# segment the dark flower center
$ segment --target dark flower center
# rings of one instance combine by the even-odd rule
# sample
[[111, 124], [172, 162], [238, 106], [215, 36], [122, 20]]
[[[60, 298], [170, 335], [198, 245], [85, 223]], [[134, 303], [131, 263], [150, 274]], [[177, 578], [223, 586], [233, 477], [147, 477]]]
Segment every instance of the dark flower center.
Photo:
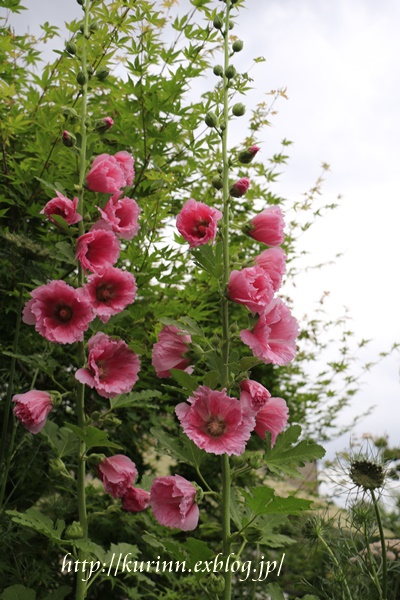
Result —
[[100, 302], [106, 302], [110, 300], [115, 296], [113, 286], [112, 284], [105, 284], [100, 286], [96, 289], [96, 299]]
[[193, 228], [193, 232], [199, 237], [203, 238], [206, 235], [208, 226], [209, 226], [209, 222], [204, 219], [200, 219], [197, 223]]
[[224, 433], [226, 429], [226, 424], [224, 420], [216, 416], [211, 416], [206, 426], [206, 431], [211, 437], [216, 438], [220, 437]]
[[73, 315], [73, 311], [71, 307], [66, 305], [62, 305], [58, 306], [55, 312], [55, 316], [63, 323], [70, 321]]
[[356, 460], [351, 463], [350, 470], [350, 477], [357, 486], [365, 489], [372, 490], [382, 487], [385, 479], [385, 474], [382, 466], [369, 460]]

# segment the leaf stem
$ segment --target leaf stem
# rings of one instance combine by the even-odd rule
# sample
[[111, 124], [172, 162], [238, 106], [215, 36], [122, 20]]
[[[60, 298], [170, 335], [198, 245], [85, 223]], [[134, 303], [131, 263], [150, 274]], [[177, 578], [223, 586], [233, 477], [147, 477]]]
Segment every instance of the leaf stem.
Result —
[[381, 516], [377, 500], [375, 493], [372, 488], [370, 491], [373, 503], [379, 531], [381, 545], [382, 559], [382, 567], [383, 571], [382, 576], [382, 600], [387, 600], [387, 557], [386, 544]]

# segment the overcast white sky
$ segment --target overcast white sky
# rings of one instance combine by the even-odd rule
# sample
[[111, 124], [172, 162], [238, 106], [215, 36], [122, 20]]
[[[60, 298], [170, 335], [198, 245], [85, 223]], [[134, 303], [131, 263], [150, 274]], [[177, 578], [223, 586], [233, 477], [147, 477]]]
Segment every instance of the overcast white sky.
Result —
[[[335, 202], [338, 195], [342, 196], [341, 207], [323, 219], [303, 237], [304, 248], [310, 252], [309, 264], [332, 259], [337, 252], [344, 252], [344, 257], [334, 265], [298, 278], [294, 292], [296, 317], [315, 308], [323, 290], [331, 291], [327, 306], [333, 316], [340, 316], [343, 305], [349, 308], [356, 337], [374, 339], [362, 357], [363, 361], [374, 360], [378, 353], [400, 340], [399, 232], [400, 228], [400, 80], [400, 1], [389, 0], [247, 0], [234, 33], [244, 40], [244, 50], [237, 58], [239, 71], [251, 66], [252, 58], [262, 55], [267, 60], [250, 71], [256, 88], [249, 98], [249, 103], [262, 99], [264, 93], [272, 89], [286, 87], [289, 101], [279, 101], [278, 114], [260, 142], [266, 157], [278, 151], [283, 137], [295, 141], [290, 150], [290, 161], [275, 190], [284, 196], [298, 200], [313, 185], [320, 172], [320, 163], [325, 160], [332, 167], [324, 185], [324, 197], [327, 202]], [[341, 414], [340, 421], [347, 424], [367, 406], [376, 404], [375, 412], [355, 428], [358, 433], [388, 434], [392, 445], [400, 445], [399, 354], [386, 359], [365, 378], [363, 389], [350, 408]], [[29, 10], [13, 18], [18, 33], [36, 33], [40, 22], [47, 21], [63, 28], [63, 21], [80, 16], [80, 8], [74, 0], [24, 0]], [[347, 446], [350, 438], [346, 437], [327, 445], [329, 456], [336, 448]], [[181, 5], [187, 8], [187, 0], [181, 0]]]

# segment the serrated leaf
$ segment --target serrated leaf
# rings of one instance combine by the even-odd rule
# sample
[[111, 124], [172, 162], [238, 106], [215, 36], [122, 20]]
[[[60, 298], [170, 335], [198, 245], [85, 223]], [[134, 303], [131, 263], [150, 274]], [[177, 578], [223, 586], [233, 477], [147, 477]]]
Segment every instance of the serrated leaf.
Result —
[[108, 437], [107, 433], [95, 427], [91, 426], [87, 426], [83, 428], [83, 429], [75, 425], [71, 424], [67, 424], [66, 427], [72, 431], [78, 438], [85, 442], [87, 451], [88, 450], [94, 447], [108, 447], [117, 449], [121, 449], [121, 446], [110, 441]]
[[274, 584], [269, 584], [266, 589], [271, 598], [271, 600], [285, 600], [284, 594], [283, 593], [278, 583], [272, 583]]
[[160, 322], [165, 325], [172, 326], [176, 327], [181, 330], [185, 333], [188, 333], [192, 335], [205, 336], [203, 331], [194, 320], [189, 317], [182, 317], [178, 320], [166, 317], [164, 317], [159, 319]]
[[123, 408], [135, 406], [139, 401], [146, 400], [162, 396], [162, 393], [158, 390], [144, 390], [139, 392], [132, 392], [128, 394], [120, 395], [110, 399], [110, 406], [112, 409], [119, 408]]
[[192, 568], [198, 561], [205, 561], [211, 558], [214, 554], [214, 552], [204, 541], [193, 538], [188, 538], [182, 545], [183, 548], [187, 553], [189, 557], [187, 563], [188, 568]]
[[65, 258], [67, 263], [74, 264], [75, 262], [75, 257], [72, 249], [71, 244], [65, 241], [60, 241], [55, 244], [55, 246], [58, 250], [61, 255]]
[[274, 496], [274, 490], [266, 486], [262, 486], [264, 487], [250, 488], [249, 492], [242, 490], [242, 494], [246, 499], [246, 506], [252, 510], [256, 514], [264, 514], [265, 510], [267, 506], [271, 501]]
[[213, 390], [218, 386], [219, 379], [219, 375], [218, 371], [214, 370], [207, 372], [204, 378], [203, 383], [203, 384]]
[[312, 501], [299, 498], [292, 496], [287, 497], [287, 498], [275, 496], [262, 513], [267, 514], [275, 514], [296, 515], [300, 514], [303, 510], [309, 510], [312, 504]]
[[169, 436], [169, 434], [160, 428], [152, 428], [151, 433], [156, 439], [157, 441], [170, 456], [180, 462], [194, 466], [196, 468], [200, 466], [205, 455], [205, 452], [198, 448], [187, 436], [183, 435], [180, 438]]
[[293, 445], [298, 439], [301, 433], [301, 427], [297, 425], [293, 425], [278, 436], [273, 448], [267, 448], [265, 454], [266, 465], [270, 471], [278, 474], [282, 472], [292, 476], [299, 476], [298, 467], [303, 467], [306, 462], [312, 462], [313, 460], [320, 459], [325, 455], [325, 451], [323, 447], [311, 441], [303, 440], [297, 444]]
[[36, 600], [36, 592], [33, 590], [22, 585], [17, 584], [9, 587], [4, 590], [1, 596], [0, 595], [1, 600]]
[[13, 521], [23, 526], [34, 529], [36, 531], [57, 542], [61, 542], [61, 536], [65, 526], [65, 522], [62, 520], [57, 520], [55, 525], [51, 519], [39, 511], [33, 508], [29, 508], [24, 514], [17, 511], [6, 511], [11, 517]]
[[65, 427], [59, 428], [52, 420], [47, 420], [45, 427], [41, 430], [40, 434], [46, 438], [48, 442], [56, 451], [58, 457], [61, 458], [65, 456], [76, 455], [78, 448], [78, 441], [74, 433]]
[[258, 358], [254, 357], [244, 357], [239, 360], [239, 365], [241, 369], [241, 370], [246, 371], [261, 363], [261, 362]]
[[189, 395], [193, 393], [199, 386], [196, 378], [185, 371], [177, 369], [171, 369], [170, 372], [173, 379], [178, 383], [187, 391]]

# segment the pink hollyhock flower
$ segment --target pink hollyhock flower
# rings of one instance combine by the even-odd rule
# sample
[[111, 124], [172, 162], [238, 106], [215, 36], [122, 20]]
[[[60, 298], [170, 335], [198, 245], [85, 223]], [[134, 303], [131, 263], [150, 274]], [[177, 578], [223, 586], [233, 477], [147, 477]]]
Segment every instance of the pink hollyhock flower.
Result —
[[99, 273], [113, 266], [118, 259], [120, 251], [120, 244], [113, 232], [102, 229], [93, 229], [77, 239], [76, 257], [80, 262], [84, 270]]
[[266, 312], [260, 315], [259, 319], [253, 330], [241, 330], [240, 335], [243, 342], [250, 347], [254, 355], [267, 364], [270, 363], [276, 364], [281, 366], [289, 364], [295, 355], [296, 349], [296, 340], [298, 333], [298, 325], [296, 319], [292, 316], [288, 307], [279, 298], [272, 301]]
[[271, 396], [271, 395], [267, 389], [259, 383], [253, 380], [243, 380], [240, 384], [241, 393], [240, 394], [240, 403], [241, 403], [243, 412], [247, 414], [249, 412], [254, 415], [256, 413], [267, 403]]
[[40, 213], [41, 214], [45, 214], [53, 223], [57, 224], [56, 220], [52, 218], [52, 215], [57, 215], [61, 217], [70, 225], [72, 225], [82, 220], [82, 216], [77, 213], [78, 199], [76, 196], [73, 201], [64, 196], [56, 190], [57, 198], [50, 199]]
[[94, 317], [92, 310], [82, 289], [75, 289], [64, 282], [55, 280], [34, 290], [30, 293], [32, 297], [25, 305], [22, 319], [24, 323], [35, 326], [36, 331], [48, 340], [52, 342], [64, 344], [83, 341], [84, 334]]
[[105, 491], [115, 498], [119, 498], [123, 496], [134, 482], [138, 474], [135, 463], [133, 462], [125, 455], [118, 454], [103, 460], [98, 466], [98, 475], [103, 483]]
[[260, 267], [256, 266], [245, 268], [239, 271], [231, 271], [228, 286], [228, 293], [231, 300], [245, 306], [253, 313], [263, 313], [272, 300], [274, 295], [274, 291], [272, 281], [268, 274]]
[[88, 357], [87, 368], [79, 369], [75, 374], [76, 379], [81, 383], [88, 385], [91, 388], [95, 388], [99, 395], [108, 398], [112, 398], [119, 394], [130, 392], [132, 388], [138, 379], [138, 374], [140, 367], [140, 361], [138, 356], [130, 350], [127, 344], [122, 340], [115, 340], [101, 332], [99, 332], [88, 341], [88, 347], [89, 353]]
[[108, 230], [109, 226], [118, 236], [126, 240], [130, 240], [138, 233], [139, 227], [138, 218], [141, 210], [135, 201], [135, 200], [125, 197], [118, 199], [113, 196], [108, 202], [103, 210], [99, 208], [102, 218], [96, 225], [96, 229], [101, 227], [102, 223], [106, 225]]
[[273, 446], [279, 433], [283, 431], [288, 421], [289, 413], [286, 402], [281, 398], [272, 398], [256, 413], [256, 425], [254, 431], [264, 440], [268, 430], [271, 434], [271, 446]]
[[123, 151], [117, 153], [113, 156], [106, 154], [98, 155], [94, 160], [86, 179], [87, 183], [89, 189], [96, 192], [114, 194], [120, 191], [122, 188], [132, 184], [134, 174], [133, 163], [133, 157], [127, 152]]
[[114, 267], [110, 267], [101, 273], [96, 273], [88, 277], [88, 282], [84, 289], [93, 311], [101, 320], [104, 324], [109, 321], [110, 317], [124, 310], [129, 304], [133, 303], [137, 289], [136, 282], [133, 274]]
[[190, 406], [184, 402], [177, 405], [175, 411], [186, 434], [198, 447], [210, 453], [217, 454], [239, 455], [243, 453], [247, 442], [255, 425], [254, 418], [243, 414], [240, 402], [235, 398], [228, 397], [224, 391], [216, 391], [201, 385], [188, 400]]
[[247, 178], [240, 178], [236, 183], [232, 185], [229, 191], [229, 192], [231, 196], [237, 198], [241, 197], [245, 195], [250, 185], [250, 180]]
[[265, 270], [272, 280], [274, 291], [277, 291], [280, 287], [283, 275], [286, 269], [286, 253], [279, 247], [273, 247], [265, 250], [258, 256], [255, 259], [256, 263], [263, 269]]
[[34, 434], [38, 433], [45, 426], [48, 414], [49, 414], [53, 407], [52, 399], [49, 393], [47, 392], [36, 390], [32, 390], [23, 394], [14, 395], [12, 401], [16, 403], [14, 409], [14, 413], [16, 417], [23, 425], [27, 430]]
[[194, 199], [189, 199], [184, 205], [177, 217], [176, 224], [178, 230], [184, 238], [189, 244], [191, 248], [199, 246], [215, 240], [217, 229], [217, 223], [223, 216], [220, 211]]
[[122, 498], [122, 508], [129, 512], [139, 512], [143, 511], [149, 507], [150, 501], [150, 493], [140, 488], [136, 488], [132, 486], [130, 486], [125, 493]]
[[124, 151], [120, 151], [115, 154], [114, 157], [117, 161], [124, 174], [125, 179], [125, 183], [123, 187], [130, 186], [132, 185], [134, 176], [134, 160], [132, 156], [128, 152]]
[[152, 364], [156, 371], [158, 377], [163, 378], [171, 376], [170, 369], [176, 369], [183, 370], [189, 373], [193, 372], [193, 367], [190, 367], [190, 360], [184, 356], [191, 342], [191, 336], [184, 331], [174, 326], [163, 326], [158, 336], [158, 341], [154, 344], [152, 354]]
[[178, 475], [173, 476], [158, 477], [153, 480], [150, 492], [150, 504], [154, 515], [157, 521], [162, 525], [171, 528], [176, 528], [185, 531], [192, 531], [197, 527], [199, 516], [199, 508], [195, 501], [196, 495], [196, 487], [184, 478]]
[[271, 206], [254, 217], [244, 229], [245, 232], [254, 239], [269, 246], [278, 246], [284, 242], [284, 227], [285, 225], [282, 210], [277, 206]]

